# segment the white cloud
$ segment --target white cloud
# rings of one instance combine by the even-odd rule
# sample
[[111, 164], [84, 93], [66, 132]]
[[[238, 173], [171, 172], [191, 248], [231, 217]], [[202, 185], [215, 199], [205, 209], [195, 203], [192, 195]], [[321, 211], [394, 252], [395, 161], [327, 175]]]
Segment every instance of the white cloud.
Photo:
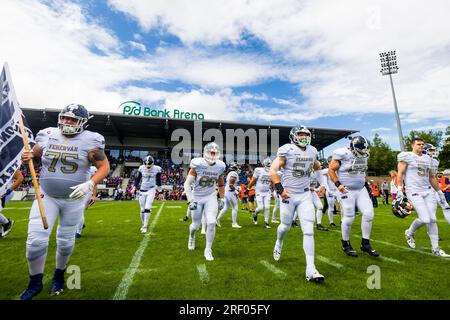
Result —
[[[400, 71], [394, 78], [400, 112], [407, 114], [410, 122], [439, 117], [443, 120], [450, 120], [449, 90], [450, 82], [450, 59], [447, 53], [450, 45], [450, 21], [447, 14], [450, 9], [450, 4], [443, 0], [429, 1], [426, 5], [421, 1], [373, 1], [366, 3], [355, 0], [333, 1], [294, 0], [252, 1], [227, 0], [217, 1], [154, 1], [149, 6], [145, 1], [135, 0], [124, 1], [110, 0], [111, 6], [130, 15], [141, 25], [143, 32], [156, 29], [175, 35], [190, 48], [198, 44], [210, 46], [226, 43], [245, 43], [244, 34], [251, 34], [264, 41], [277, 57], [287, 63], [284, 68], [279, 68], [276, 76], [300, 85], [301, 92], [308, 100], [299, 108], [320, 109], [325, 113], [392, 113], [392, 101], [388, 78], [380, 76], [378, 52], [397, 49]], [[220, 85], [228, 75], [224, 73], [221, 81], [210, 75], [214, 83]], [[207, 64], [192, 71], [206, 72], [211, 67]]]
[[388, 131], [391, 131], [392, 129], [393, 128], [379, 127], [381, 128], [376, 128], [369, 130], [372, 132]]
[[138, 42], [132, 41], [128, 41], [128, 42], [131, 46], [132, 47], [140, 51], [145, 52], [147, 51], [146, 46], [143, 44]]

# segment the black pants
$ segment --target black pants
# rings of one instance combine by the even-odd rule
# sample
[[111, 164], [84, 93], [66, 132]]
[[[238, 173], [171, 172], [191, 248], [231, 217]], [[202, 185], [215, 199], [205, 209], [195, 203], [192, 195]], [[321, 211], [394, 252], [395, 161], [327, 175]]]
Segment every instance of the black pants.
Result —
[[389, 194], [388, 190], [383, 190], [383, 195], [385, 199], [385, 203], [388, 204], [389, 204]]

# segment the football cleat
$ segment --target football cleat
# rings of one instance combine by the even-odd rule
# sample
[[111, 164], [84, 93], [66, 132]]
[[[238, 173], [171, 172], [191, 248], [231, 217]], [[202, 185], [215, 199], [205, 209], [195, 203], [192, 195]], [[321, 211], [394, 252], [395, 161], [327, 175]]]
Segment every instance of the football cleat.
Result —
[[317, 224], [316, 227], [318, 230], [323, 231], [330, 231], [328, 229], [324, 227], [320, 224]]
[[78, 239], [82, 237], [82, 235], [81, 234], [77, 232], [75, 235], [75, 238]]
[[292, 222], [292, 227], [297, 228], [295, 227], [299, 227], [298, 223], [295, 221]]
[[264, 228], [269, 229], [272, 227], [266, 222], [264, 224]]
[[241, 226], [236, 223], [237, 224], [232, 224], [232, 228], [234, 228], [239, 229], [243, 227]]
[[275, 245], [273, 253], [273, 258], [275, 261], [279, 261], [281, 256], [281, 247], [280, 247], [276, 245]]
[[319, 283], [324, 281], [324, 276], [322, 275], [316, 270], [310, 275], [306, 274], [306, 280], [309, 281], [315, 282]]
[[350, 243], [350, 241], [347, 241], [341, 240], [343, 248], [343, 250], [347, 255], [352, 257], [356, 257], [358, 256], [356, 252], [352, 247]]
[[216, 226], [220, 228], [221, 226], [220, 221], [218, 220], [216, 220]]
[[187, 217], [186, 215], [183, 219], [184, 222], [187, 222], [189, 219], [188, 215]]
[[42, 291], [43, 287], [42, 278], [43, 280], [43, 274], [35, 274], [37, 275], [30, 276], [30, 281], [28, 287], [21, 295], [19, 299], [22, 300], [30, 300], [37, 295]]
[[416, 247], [414, 236], [409, 234], [408, 229], [406, 229], [405, 232], [405, 238], [407, 243], [410, 248], [415, 249]]
[[337, 227], [337, 225], [336, 224], [332, 222], [331, 224], [330, 222], [330, 227]]
[[63, 292], [64, 288], [64, 274], [65, 270], [57, 269], [55, 269], [54, 277], [53, 278], [51, 284], [51, 289], [50, 293], [53, 297], [55, 295], [59, 295]]
[[379, 255], [379, 253], [371, 247], [370, 243], [366, 242], [368, 243], [361, 243], [361, 249], [362, 251], [367, 253], [371, 256], [378, 257]]
[[256, 226], [258, 224], [257, 219], [257, 214], [253, 213], [253, 221]]
[[432, 249], [432, 253], [438, 256], [445, 258], [450, 258], [450, 255], [448, 254], [442, 249], [438, 247], [439, 248]]
[[205, 249], [204, 252], [204, 256], [207, 261], [213, 261], [214, 259], [213, 255], [212, 254], [212, 250], [210, 249]]
[[188, 250], [194, 250], [195, 248], [195, 236], [193, 237], [189, 236], [188, 245]]
[[275, 224], [279, 224], [281, 222], [277, 221], [279, 220], [273, 219], [270, 221]]
[[11, 231], [14, 224], [14, 221], [10, 219], [9, 218], [7, 223], [2, 225], [3, 229], [3, 232], [1, 233], [1, 237], [6, 237]]
[[142, 227], [141, 229], [141, 233], [147, 233], [147, 227]]

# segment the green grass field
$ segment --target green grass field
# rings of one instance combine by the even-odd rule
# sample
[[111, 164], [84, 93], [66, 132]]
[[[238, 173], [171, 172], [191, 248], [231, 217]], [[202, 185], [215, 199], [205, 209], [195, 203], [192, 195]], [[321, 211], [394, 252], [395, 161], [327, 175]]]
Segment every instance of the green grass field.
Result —
[[[99, 202], [86, 212], [86, 228], [81, 239], [77, 240], [69, 265], [78, 265], [81, 271], [81, 289], [66, 290], [61, 296], [51, 297], [48, 293], [55, 264], [55, 227], [51, 238], [44, 279], [44, 289], [36, 299], [164, 299], [279, 299], [286, 300], [309, 299], [450, 299], [450, 260], [431, 255], [429, 239], [425, 227], [416, 234], [417, 249], [413, 250], [408, 248], [404, 239], [404, 231], [414, 218], [410, 217], [403, 220], [393, 216], [387, 206], [376, 207], [372, 235], [374, 248], [380, 252], [381, 258], [374, 258], [359, 252], [361, 215], [355, 219], [351, 239], [353, 246], [360, 254], [358, 258], [347, 257], [341, 250], [339, 228], [329, 232], [315, 231], [316, 257], [316, 267], [326, 278], [323, 284], [308, 283], [305, 279], [305, 261], [302, 246], [301, 228], [292, 228], [286, 238], [280, 262], [275, 262], [271, 256], [276, 237], [276, 224], [270, 229], [263, 229], [261, 215], [259, 225], [253, 224], [250, 214], [246, 211], [239, 210], [238, 222], [244, 227], [240, 230], [231, 228], [231, 211], [222, 218], [222, 228], [217, 228], [213, 249], [215, 260], [210, 263], [203, 258], [205, 236], [197, 232], [196, 250], [187, 251], [188, 222], [180, 221], [186, 211], [186, 202], [155, 202], [149, 226], [152, 232], [145, 236], [139, 232], [140, 224], [139, 207], [137, 202]], [[4, 239], [0, 239], [1, 264], [0, 299], [17, 299], [28, 283], [28, 271], [25, 255], [25, 243], [30, 202], [9, 202], [3, 213], [16, 221], [13, 231]], [[439, 208], [438, 221], [442, 248], [450, 253], [450, 229]], [[366, 283], [370, 275], [366, 269], [372, 265], [379, 266], [381, 273], [381, 289], [368, 289]], [[323, 225], [328, 226], [328, 220], [325, 216]], [[339, 223], [339, 216], [335, 216], [335, 222]]]

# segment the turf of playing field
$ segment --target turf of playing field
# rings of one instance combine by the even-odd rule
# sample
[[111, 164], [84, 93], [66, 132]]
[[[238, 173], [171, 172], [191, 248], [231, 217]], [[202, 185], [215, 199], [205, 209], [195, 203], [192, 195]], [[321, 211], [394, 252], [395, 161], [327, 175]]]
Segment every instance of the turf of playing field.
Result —
[[[187, 248], [189, 222], [180, 221], [186, 212], [186, 203], [173, 201], [155, 202], [149, 225], [149, 234], [145, 236], [139, 232], [141, 223], [138, 202], [106, 202], [97, 203], [85, 213], [86, 227], [81, 238], [76, 240], [76, 246], [68, 265], [79, 266], [81, 289], [65, 290], [61, 296], [52, 297], [48, 294], [55, 263], [55, 227], [51, 237], [44, 278], [44, 289], [36, 299], [257, 299], [293, 300], [300, 299], [450, 299], [450, 260], [431, 255], [429, 239], [425, 227], [419, 230], [416, 235], [417, 249], [409, 249], [404, 238], [404, 231], [416, 215], [401, 219], [394, 216], [386, 204], [376, 208], [372, 234], [372, 246], [382, 254], [379, 258], [370, 257], [359, 249], [361, 237], [361, 214], [356, 217], [352, 230], [351, 241], [360, 256], [356, 258], [346, 256], [341, 249], [339, 227], [327, 232], [315, 230], [316, 267], [326, 278], [322, 285], [305, 281], [305, 261], [302, 245], [301, 228], [292, 228], [286, 237], [280, 261], [276, 262], [272, 257], [277, 225], [273, 224], [271, 229], [263, 229], [263, 218], [260, 213], [258, 225], [254, 225], [250, 214], [243, 210], [239, 210], [238, 221], [243, 229], [231, 229], [231, 209], [222, 220], [222, 228], [217, 228], [213, 249], [214, 261], [209, 262], [204, 259], [205, 236], [198, 231], [196, 237], [196, 249], [189, 252]], [[3, 213], [16, 221], [13, 231], [5, 238], [0, 240], [0, 299], [16, 299], [28, 284], [28, 271], [25, 255], [25, 245], [30, 202], [9, 202]], [[450, 228], [439, 209], [437, 213], [441, 247], [450, 253]], [[323, 219], [323, 225], [329, 227], [326, 214]], [[339, 224], [339, 215], [334, 215], [335, 223]], [[379, 287], [374, 279], [378, 274], [380, 282]]]

